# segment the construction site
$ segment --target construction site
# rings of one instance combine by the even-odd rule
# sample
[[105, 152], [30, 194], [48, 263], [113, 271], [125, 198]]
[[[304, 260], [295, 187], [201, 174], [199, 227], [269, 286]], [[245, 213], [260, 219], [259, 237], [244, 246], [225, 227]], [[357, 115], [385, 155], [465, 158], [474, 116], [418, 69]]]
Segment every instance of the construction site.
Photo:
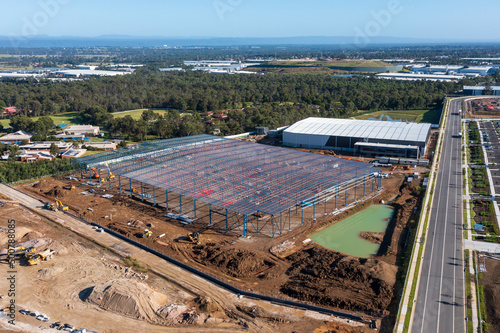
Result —
[[[63, 307], [83, 309], [102, 316], [95, 330], [101, 332], [124, 331], [103, 323], [107, 313], [143, 323], [151, 331], [189, 326], [191, 331], [224, 331], [337, 332], [391, 331], [398, 302], [397, 292], [403, 283], [397, 277], [418, 213], [422, 196], [421, 179], [406, 176], [425, 172], [426, 168], [405, 167], [376, 169], [367, 163], [334, 157], [323, 152], [316, 154], [205, 135], [150, 142], [74, 160], [74, 173], [15, 186], [40, 202], [32, 204], [44, 214], [35, 219], [26, 217], [27, 232], [19, 236], [21, 240], [49, 238], [55, 242], [41, 247], [53, 250], [54, 258], [32, 267], [24, 264], [41, 283], [66, 278], [49, 272], [88, 266], [89, 272], [79, 284], [66, 283], [74, 296]], [[371, 205], [389, 203], [395, 209], [386, 231], [379, 233], [363, 232], [361, 238], [379, 245], [377, 253], [368, 257], [357, 257], [318, 245], [310, 239], [311, 235], [363, 210]], [[166, 278], [161, 273], [164, 260], [137, 254], [136, 244], [179, 262], [176, 273]], [[57, 233], [72, 233], [63, 227], [65, 216], [91, 230], [82, 239], [65, 238]], [[7, 203], [1, 210], [12, 209], [11, 214], [37, 215], [35, 211]], [[224, 284], [236, 287], [241, 293], [228, 292], [224, 299], [211, 295]], [[96, 245], [91, 239], [108, 236], [116, 240], [117, 248]], [[205, 279], [181, 268], [182, 263], [217, 280], [214, 287]], [[132, 301], [143, 304], [138, 307], [119, 296], [132, 292], [150, 296]], [[294, 305], [270, 303], [243, 294], [268, 296]], [[337, 312], [307, 311], [296, 304], [306, 304]], [[97, 280], [91, 267], [111, 267], [110, 272], [100, 268]], [[120, 299], [131, 306], [122, 306], [135, 311], [122, 310]], [[125, 272], [136, 277], [132, 285]], [[102, 300], [110, 297], [115, 301], [104, 304]], [[66, 268], [61, 268], [60, 260], [67, 260]], [[143, 305], [149, 312], [137, 312]], [[103, 264], [102, 257], [113, 262]], [[177, 314], [175, 321], [168, 313]], [[61, 221], [50, 220], [54, 215]], [[9, 217], [2, 212], [2, 220]], [[180, 303], [183, 311], [177, 310]]]

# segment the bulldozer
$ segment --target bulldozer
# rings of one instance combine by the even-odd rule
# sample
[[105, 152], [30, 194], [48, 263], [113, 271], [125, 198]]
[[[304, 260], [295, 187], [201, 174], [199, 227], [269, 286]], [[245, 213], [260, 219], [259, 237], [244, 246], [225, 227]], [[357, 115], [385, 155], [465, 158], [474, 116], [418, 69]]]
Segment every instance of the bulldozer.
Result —
[[55, 200], [58, 207], [59, 208], [63, 211], [68, 211], [69, 207], [68, 206], [63, 204], [60, 200], [57, 199]]
[[199, 244], [199, 233], [197, 232], [192, 232], [187, 235], [187, 238], [193, 243]]
[[151, 231], [147, 229], [146, 228], [142, 237], [143, 238], [148, 238], [152, 236], [153, 235], [152, 231]]
[[42, 261], [47, 261], [53, 258], [54, 253], [55, 251], [51, 249], [47, 249], [37, 254], [31, 254], [27, 256], [28, 263], [30, 266], [37, 265]]

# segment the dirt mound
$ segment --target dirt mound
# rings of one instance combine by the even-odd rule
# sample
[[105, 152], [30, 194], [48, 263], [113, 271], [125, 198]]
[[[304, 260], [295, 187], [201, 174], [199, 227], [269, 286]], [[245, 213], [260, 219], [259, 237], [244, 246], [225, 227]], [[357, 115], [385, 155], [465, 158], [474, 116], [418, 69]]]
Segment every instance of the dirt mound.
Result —
[[204, 260], [202, 264], [216, 266], [220, 271], [229, 276], [242, 278], [255, 274], [273, 265], [271, 261], [257, 255], [256, 253], [245, 250], [223, 247], [223, 244], [219, 244], [209, 243], [210, 244], [194, 246], [194, 254]]
[[128, 225], [135, 228], [144, 229], [146, 228], [146, 224], [143, 222], [139, 220], [132, 220], [128, 222], [127, 221], [127, 226]]
[[291, 263], [291, 268], [285, 273], [290, 277], [288, 282], [281, 286], [281, 291], [290, 296], [301, 300], [312, 301], [316, 304], [351, 310], [382, 312], [387, 309], [392, 299], [397, 267], [374, 259], [366, 259], [347, 256], [337, 252], [328, 251], [319, 247], [315, 247], [293, 254], [287, 258]]
[[85, 294], [84, 300], [95, 304], [104, 309], [110, 311], [134, 318], [153, 322], [157, 321], [156, 311], [160, 309], [169, 298], [165, 295], [157, 292], [143, 283], [128, 279], [116, 279], [95, 286]]
[[58, 185], [49, 190], [50, 191], [45, 192], [46, 195], [58, 198], [61, 197], [62, 197], [66, 194], [65, 193], [62, 188], [62, 187]]
[[157, 315], [165, 319], [166, 319], [167, 324], [173, 325], [182, 323], [188, 318], [194, 315], [194, 310], [190, 309], [185, 305], [172, 304], [163, 307], [157, 311]]
[[42, 234], [36, 231], [31, 231], [27, 233], [19, 240], [23, 241], [29, 241], [42, 237]]
[[[26, 235], [32, 232], [32, 229], [30, 229], [26, 227], [16, 227], [15, 232], [15, 239], [17, 240], [21, 239]], [[8, 236], [8, 229], [4, 227], [0, 227], [0, 245], [7, 246]]]
[[16, 244], [18, 246], [22, 246], [26, 248], [33, 247], [40, 249], [45, 246], [52, 242], [52, 239], [48, 238], [36, 238], [38, 239], [33, 239]]
[[361, 232], [360, 235], [360, 237], [370, 242], [377, 244], [381, 244], [383, 240], [385, 233], [383, 232]]

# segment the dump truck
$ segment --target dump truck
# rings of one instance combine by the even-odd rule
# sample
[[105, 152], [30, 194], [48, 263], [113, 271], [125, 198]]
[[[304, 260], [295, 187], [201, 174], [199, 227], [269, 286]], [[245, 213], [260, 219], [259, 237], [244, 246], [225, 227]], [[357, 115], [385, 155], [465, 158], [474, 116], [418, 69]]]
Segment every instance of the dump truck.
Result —
[[51, 249], [47, 249], [37, 254], [33, 254], [28, 257], [28, 263], [30, 266], [37, 265], [42, 261], [47, 261], [53, 258], [54, 253], [55, 251]]

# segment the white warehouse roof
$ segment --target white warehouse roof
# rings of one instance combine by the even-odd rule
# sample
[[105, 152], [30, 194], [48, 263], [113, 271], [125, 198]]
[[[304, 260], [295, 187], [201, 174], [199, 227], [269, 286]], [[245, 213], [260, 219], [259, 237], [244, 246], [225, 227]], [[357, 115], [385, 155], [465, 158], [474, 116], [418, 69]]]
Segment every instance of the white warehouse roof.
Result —
[[401, 141], [416, 141], [425, 142], [432, 124], [422, 124], [401, 122], [366, 120], [338, 119], [330, 118], [317, 118], [311, 117], [298, 122], [287, 128], [284, 132], [289, 133], [318, 135], [364, 138], [373, 139]]

